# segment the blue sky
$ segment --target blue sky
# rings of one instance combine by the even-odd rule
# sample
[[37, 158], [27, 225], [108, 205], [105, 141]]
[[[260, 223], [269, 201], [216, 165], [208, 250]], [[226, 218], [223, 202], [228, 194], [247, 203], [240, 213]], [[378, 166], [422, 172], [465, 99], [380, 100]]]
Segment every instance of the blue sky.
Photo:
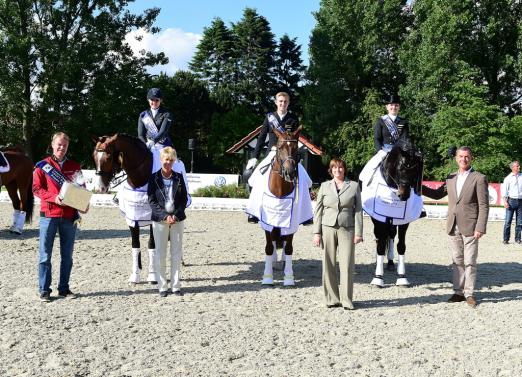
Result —
[[163, 30], [157, 35], [148, 35], [143, 32], [139, 32], [143, 37], [143, 41], [139, 43], [133, 40], [134, 33], [128, 36], [128, 40], [135, 52], [144, 49], [154, 52], [164, 51], [169, 58], [170, 62], [168, 66], [151, 68], [151, 73], [162, 71], [172, 74], [179, 69], [187, 69], [187, 65], [190, 61], [205, 27], [210, 26], [213, 19], [219, 16], [228, 26], [232, 22], [237, 23], [242, 17], [243, 12], [246, 7], [255, 8], [257, 12], [268, 20], [277, 41], [286, 33], [292, 38], [296, 38], [301, 47], [304, 64], [308, 65], [308, 46], [310, 33], [316, 23], [312, 13], [319, 9], [319, 0], [290, 0], [285, 1], [277, 0], [194, 0], [190, 1], [168, 0], [138, 0], [129, 5], [129, 10], [134, 13], [139, 13], [148, 8], [157, 7], [161, 9], [155, 25]]

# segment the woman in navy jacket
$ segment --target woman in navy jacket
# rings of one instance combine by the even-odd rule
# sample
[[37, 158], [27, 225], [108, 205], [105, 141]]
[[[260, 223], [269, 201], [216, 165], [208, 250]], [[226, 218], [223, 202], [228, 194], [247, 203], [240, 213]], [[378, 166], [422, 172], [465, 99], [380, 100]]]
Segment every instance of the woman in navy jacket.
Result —
[[182, 174], [173, 171], [172, 167], [177, 158], [175, 150], [170, 147], [165, 147], [160, 153], [161, 168], [150, 177], [148, 184], [148, 199], [152, 209], [153, 232], [156, 245], [155, 262], [158, 279], [160, 296], [165, 298], [168, 294], [168, 281], [166, 277], [166, 258], [168, 241], [170, 236], [171, 275], [170, 276], [172, 292], [176, 295], [181, 296], [180, 272], [182, 252], [181, 247], [181, 240], [184, 228], [185, 210], [187, 203], [187, 189]]

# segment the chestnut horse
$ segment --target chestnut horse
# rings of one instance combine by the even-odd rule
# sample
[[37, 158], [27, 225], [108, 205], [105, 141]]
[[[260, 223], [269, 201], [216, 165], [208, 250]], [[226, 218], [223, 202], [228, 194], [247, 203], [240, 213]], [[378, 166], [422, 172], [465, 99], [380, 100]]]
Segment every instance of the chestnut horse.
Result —
[[4, 155], [10, 166], [10, 170], [4, 173], [0, 173], [1, 182], [6, 187], [14, 209], [13, 218], [13, 224], [10, 228], [10, 231], [17, 234], [22, 234], [24, 223], [29, 223], [32, 219], [34, 200], [32, 189], [33, 170], [34, 166], [30, 158], [26, 155], [24, 150], [20, 147], [14, 147], [3, 150]]
[[[292, 218], [296, 212], [294, 207], [303, 206], [309, 209], [309, 217], [312, 217], [311, 202], [308, 189], [311, 182], [304, 169], [298, 163], [298, 139], [302, 126], [295, 131], [288, 131], [282, 132], [274, 128], [274, 132], [278, 138], [275, 157], [271, 161], [268, 179], [268, 195], [263, 194], [266, 186], [266, 180], [261, 179], [262, 173], [257, 174], [247, 211], [254, 212], [259, 209], [261, 215], [251, 213], [260, 219], [260, 223], [265, 232], [266, 243], [265, 248], [265, 267], [262, 281], [262, 285], [273, 285], [273, 261], [277, 259], [276, 252], [277, 247], [283, 248], [284, 272], [283, 286], [294, 286], [295, 282], [293, 274], [292, 263], [293, 247], [292, 243], [294, 234], [300, 222], [288, 226], [283, 235], [282, 228], [275, 225], [277, 221], [270, 221], [264, 217], [264, 213], [273, 212], [273, 207], [266, 209], [265, 197], [271, 202], [278, 201], [285, 201], [292, 204], [281, 211], [290, 218], [290, 222], [300, 220]], [[259, 195], [263, 197], [262, 204], [255, 204]], [[303, 189], [305, 185], [306, 195], [300, 195], [298, 191]], [[306, 201], [306, 203], [298, 202], [299, 200]]]
[[[123, 170], [127, 175], [127, 183], [133, 189], [138, 189], [146, 185], [151, 174], [153, 158], [152, 154], [143, 142], [137, 138], [123, 134], [116, 134], [112, 136], [104, 136], [93, 139], [95, 146], [93, 153], [93, 158], [96, 169], [96, 174], [99, 178], [95, 185], [97, 189], [103, 193], [107, 192], [111, 181], [115, 175]], [[132, 226], [128, 223], [131, 234], [132, 240], [133, 270], [129, 278], [129, 283], [138, 283], [142, 280], [140, 276], [142, 267], [139, 236], [140, 232], [140, 224], [136, 221]], [[156, 283], [156, 276], [154, 270], [153, 257], [155, 248], [155, 244], [152, 231], [152, 225], [150, 225], [148, 246], [149, 256], [149, 272], [147, 280], [152, 283]]]

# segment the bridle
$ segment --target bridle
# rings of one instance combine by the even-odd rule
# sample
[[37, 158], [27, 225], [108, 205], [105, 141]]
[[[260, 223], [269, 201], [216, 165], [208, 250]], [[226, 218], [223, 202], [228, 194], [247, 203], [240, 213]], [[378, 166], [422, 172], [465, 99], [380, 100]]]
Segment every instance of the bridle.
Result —
[[[295, 156], [289, 155], [284, 158], [280, 157], [280, 150], [279, 145], [276, 151], [276, 155], [272, 161], [271, 165], [272, 167], [272, 171], [278, 174], [283, 180], [286, 172], [287, 177], [289, 175], [284, 166], [287, 161], [293, 161], [296, 168], [298, 163], [297, 158], [298, 155], [297, 150], [297, 146]], [[282, 140], [282, 142], [291, 143], [298, 143], [298, 139], [290, 139], [286, 140]], [[274, 167], [276, 160], [279, 164], [279, 169], [275, 171]]]
[[[401, 185], [405, 186], [409, 185], [414, 186], [415, 184], [411, 182], [410, 178], [414, 176], [414, 174], [419, 168], [422, 158], [416, 159], [415, 164], [407, 164], [403, 162], [400, 166], [397, 163], [396, 172], [396, 177], [388, 173], [388, 169], [386, 169], [391, 152], [385, 157], [382, 163], [382, 167], [381, 172], [386, 182], [387, 181], [391, 181], [398, 189]], [[410, 153], [410, 161], [414, 160], [413, 156], [418, 156], [412, 149], [413, 155], [411, 152], [400, 149], [402, 151]], [[399, 159], [404, 160], [404, 158], [401, 152]], [[404, 176], [407, 179], [403, 179]]]
[[[110, 162], [111, 162], [112, 170], [108, 171], [101, 170], [101, 165], [99, 155], [97, 156], [98, 164], [96, 164], [95, 175], [103, 177], [108, 177], [109, 181], [114, 177], [117, 172], [121, 171], [121, 167], [115, 161], [115, 153], [110, 154], [107, 150], [107, 144], [103, 142], [100, 146], [95, 149], [96, 154], [104, 154], [111, 157]], [[100, 167], [100, 169], [97, 168]]]

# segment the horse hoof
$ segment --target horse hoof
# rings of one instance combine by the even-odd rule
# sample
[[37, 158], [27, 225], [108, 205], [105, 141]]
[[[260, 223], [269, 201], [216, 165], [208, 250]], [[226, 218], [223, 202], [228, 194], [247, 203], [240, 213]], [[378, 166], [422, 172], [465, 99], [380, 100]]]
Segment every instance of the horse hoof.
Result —
[[373, 278], [370, 284], [380, 288], [383, 288], [384, 286], [384, 282], [382, 277], [377, 276]]
[[264, 275], [262, 281], [262, 285], [274, 285], [273, 278], [273, 276], [271, 275]]
[[387, 266], [386, 267], [387, 271], [394, 271], [395, 269], [395, 265], [393, 261], [394, 260], [388, 260]]
[[22, 230], [14, 226], [11, 226], [9, 229], [10, 232], [16, 234], [20, 235], [22, 234]]
[[293, 276], [285, 276], [283, 282], [283, 286], [295, 286], [295, 281]]
[[397, 277], [396, 285], [399, 286], [407, 287], [410, 286], [410, 283], [406, 277], [399, 277], [398, 279]]
[[139, 273], [132, 273], [128, 279], [129, 283], [134, 284], [139, 284], [141, 282], [141, 278]]

